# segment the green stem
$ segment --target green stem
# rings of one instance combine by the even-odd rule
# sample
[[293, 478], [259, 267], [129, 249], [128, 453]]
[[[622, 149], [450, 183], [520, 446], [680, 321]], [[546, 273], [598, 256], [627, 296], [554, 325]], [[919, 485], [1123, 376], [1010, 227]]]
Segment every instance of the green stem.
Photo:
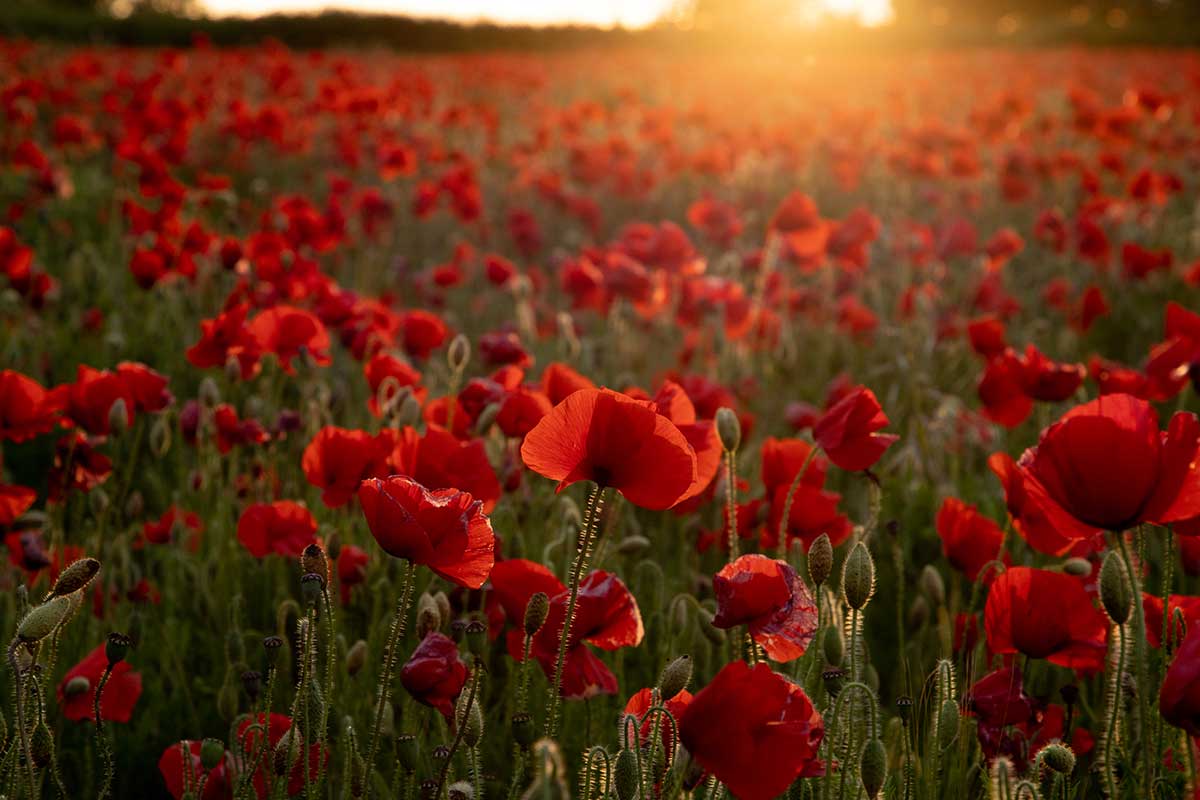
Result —
[[399, 644], [404, 634], [415, 581], [415, 563], [406, 562], [402, 579], [401, 593], [389, 631], [385, 650], [383, 668], [378, 689], [378, 700], [368, 746], [366, 762], [366, 775], [367, 797], [371, 797], [373, 785], [372, 775], [375, 768], [375, 760], [382, 728], [384, 712], [390, 698], [392, 674], [394, 670], [399, 648]]
[[736, 459], [734, 451], [726, 451], [725, 455], [726, 463], [726, 491], [727, 521], [729, 528], [728, 538], [729, 548], [729, 557], [730, 563], [738, 558], [739, 550], [739, 536], [737, 518], [736, 475]]
[[440, 773], [436, 790], [432, 796], [435, 800], [440, 800], [445, 786], [446, 780], [453, 757], [461, 743], [468, 725], [468, 721], [476, 696], [480, 675], [482, 668], [479, 659], [475, 659], [472, 671], [470, 688], [462, 716], [457, 725], [458, 729], [443, 763]]
[[107, 800], [111, 795], [111, 788], [115, 772], [112, 751], [104, 731], [103, 720], [101, 712], [101, 701], [103, 692], [112, 674], [113, 664], [108, 663], [98, 685], [93, 700], [93, 709], [97, 742], [104, 764], [104, 773], [100, 790], [98, 794], [99, 800]]
[[786, 559], [788, 546], [787, 535], [791, 509], [794, 501], [795, 494], [802, 482], [808, 467], [819, 450], [819, 446], [813, 445], [790, 485], [786, 496], [778, 531], [777, 551], [779, 558]]
[[1123, 625], [1115, 625], [1114, 629], [1117, 640], [1117, 669], [1110, 682], [1108, 716], [1103, 747], [1102, 766], [1106, 794], [1110, 798], [1117, 797], [1116, 781], [1112, 760], [1113, 745], [1116, 735], [1120, 713], [1120, 697], [1122, 676], [1125, 667], [1126, 651], [1126, 637]]

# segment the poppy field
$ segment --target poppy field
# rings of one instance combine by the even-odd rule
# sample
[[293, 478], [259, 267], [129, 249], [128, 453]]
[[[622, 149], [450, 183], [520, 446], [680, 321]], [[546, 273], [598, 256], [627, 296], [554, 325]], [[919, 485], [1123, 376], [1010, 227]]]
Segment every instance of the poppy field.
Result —
[[644, 49], [410, 57], [382, 50], [217, 48], [200, 37], [187, 49], [0, 43], [0, 630], [0, 798], [404, 798], [408, 800], [736, 800], [1195, 798], [1200, 701], [1200, 55], [1180, 50], [939, 51], [853, 55], [655, 53]]

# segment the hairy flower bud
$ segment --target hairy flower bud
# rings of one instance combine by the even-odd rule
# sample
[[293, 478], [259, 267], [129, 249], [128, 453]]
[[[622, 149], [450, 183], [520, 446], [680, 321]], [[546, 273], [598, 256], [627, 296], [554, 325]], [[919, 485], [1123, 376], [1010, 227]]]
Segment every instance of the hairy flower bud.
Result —
[[225, 754], [225, 748], [223, 742], [214, 738], [205, 738], [201, 744], [200, 756], [201, 764], [204, 770], [209, 771], [214, 769], [219, 766], [223, 759]]
[[945, 585], [942, 576], [934, 566], [928, 563], [922, 570], [919, 580], [920, 587], [931, 603], [935, 607], [943, 605], [945, 601]]
[[822, 637], [822, 653], [827, 664], [834, 666], [840, 666], [844, 656], [844, 641], [841, 630], [836, 624], [825, 628]]
[[1066, 560], [1063, 565], [1063, 571], [1068, 574], [1078, 577], [1084, 577], [1091, 574], [1092, 564], [1086, 559], [1078, 557], [1074, 557]]
[[472, 698], [472, 694], [467, 688], [460, 693], [455, 710], [455, 725], [463, 728], [463, 741], [469, 746], [474, 747], [482, 737], [484, 721], [478, 698]]
[[864, 542], [860, 541], [851, 551], [843, 567], [842, 584], [843, 594], [847, 603], [852, 609], [861, 610], [867, 605], [874, 591], [875, 575], [874, 562]]
[[536, 592], [530, 597], [525, 609], [524, 618], [524, 630], [526, 635], [531, 637], [537, 633], [547, 618], [549, 610], [549, 598], [544, 592]]
[[1133, 595], [1121, 558], [1116, 552], [1110, 551], [1102, 563], [1099, 579], [1101, 601], [1105, 611], [1114, 624], [1123, 625], [1128, 621], [1132, 607]]
[[734, 411], [727, 407], [721, 407], [716, 411], [715, 420], [718, 433], [723, 449], [727, 452], [736, 452], [740, 446], [742, 433], [739, 419]]
[[61, 572], [51, 591], [52, 597], [59, 597], [72, 594], [86, 587], [99, 571], [101, 567], [100, 562], [93, 558], [83, 558], [72, 563]]
[[690, 655], [685, 654], [674, 659], [664, 667], [659, 680], [659, 692], [664, 701], [673, 698], [686, 688], [691, 679], [693, 671], [693, 663]]
[[632, 800], [638, 793], [640, 782], [640, 777], [637, 766], [637, 759], [633, 751], [629, 749], [624, 749], [618, 754], [614, 768], [614, 783], [618, 800]]
[[453, 373], [460, 374], [464, 370], [470, 358], [471, 352], [471, 347], [469, 339], [462, 333], [455, 335], [448, 348], [447, 353], [447, 363]]
[[1072, 749], [1063, 742], [1056, 740], [1048, 744], [1039, 751], [1037, 757], [1041, 762], [1054, 771], [1064, 775], [1069, 775], [1074, 771], [1076, 763], [1076, 757]]
[[348, 674], [353, 677], [365, 666], [368, 654], [368, 645], [365, 640], [359, 639], [351, 646], [346, 655], [345, 662], [345, 667]]
[[417, 635], [419, 639], [424, 639], [429, 633], [439, 630], [442, 624], [443, 620], [438, 604], [432, 595], [426, 592], [419, 597], [417, 604]]
[[937, 727], [938, 745], [941, 750], [947, 749], [953, 742], [957, 735], [960, 721], [960, 715], [958, 705], [951, 699], [946, 699], [943, 703], [938, 716]]
[[29, 611], [22, 620], [18, 627], [17, 634], [18, 639], [24, 643], [31, 644], [39, 641], [50, 635], [67, 617], [71, 609], [71, 602], [69, 598], [60, 596], [53, 598]]
[[827, 534], [823, 533], [813, 541], [808, 550], [808, 568], [810, 579], [815, 587], [819, 587], [827, 581], [832, 571], [833, 565], [833, 550], [830, 538]]
[[860, 759], [860, 777], [868, 798], [874, 800], [879, 794], [886, 779], [887, 771], [887, 754], [883, 743], [878, 737], [868, 741], [862, 751]]

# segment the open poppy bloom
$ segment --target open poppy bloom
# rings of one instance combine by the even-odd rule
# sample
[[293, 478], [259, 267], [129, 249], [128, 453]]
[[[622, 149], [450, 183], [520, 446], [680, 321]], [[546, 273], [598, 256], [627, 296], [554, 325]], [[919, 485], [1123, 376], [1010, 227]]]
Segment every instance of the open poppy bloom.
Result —
[[717, 613], [712, 623], [717, 628], [728, 629], [745, 623], [753, 640], [763, 647], [769, 657], [782, 663], [803, 656], [817, 629], [817, 608], [809, 590], [792, 567], [785, 562], [757, 554], [747, 554], [726, 565], [712, 579], [717, 602]]
[[483, 440], [478, 438], [463, 442], [446, 429], [430, 424], [422, 436], [411, 426], [401, 429], [383, 428], [377, 438], [388, 439], [392, 448], [390, 462], [393, 472], [410, 476], [430, 490], [455, 489], [470, 493], [473, 498], [480, 501], [484, 512], [489, 514], [502, 494], [502, 488], [490, 462]]
[[[163, 752], [157, 765], [166, 785], [167, 790], [175, 800], [183, 800], [185, 795], [195, 798], [200, 780], [204, 780], [204, 790], [198, 800], [230, 800], [233, 796], [233, 778], [235, 766], [231, 755], [227, 750], [220, 764], [208, 772], [204, 769], [201, 759], [202, 742], [192, 740], [170, 744]], [[185, 764], [185, 758], [190, 760], [190, 767]], [[193, 782], [188, 784], [189, 774]]]
[[332, 362], [328, 352], [330, 341], [328, 333], [319, 319], [307, 311], [289, 306], [278, 306], [262, 312], [248, 324], [247, 329], [256, 342], [260, 351], [276, 355], [283, 370], [289, 375], [294, 374], [293, 359], [305, 352], [311, 357], [314, 364], [324, 367]]
[[667, 418], [683, 435], [695, 452], [697, 476], [692, 486], [685, 494], [681, 501], [695, 497], [708, 488], [715, 478], [720, 466], [723, 449], [713, 420], [702, 420], [698, 418], [694, 404], [681, 385], [669, 380], [664, 382], [652, 400], [658, 414]]
[[463, 587], [477, 589], [486, 581], [494, 563], [495, 537], [489, 520], [483, 512], [481, 502], [473, 499], [471, 494], [454, 489], [429, 490], [409, 477], [394, 475], [384, 479], [374, 478], [363, 482], [358, 490], [358, 497], [372, 535], [384, 550], [394, 556], [427, 566], [439, 575]]
[[[594, 571], [582, 579], [564, 663], [561, 696], [571, 699], [587, 698], [600, 694], [616, 694], [617, 680], [610, 670], [586, 645], [590, 644], [605, 650], [637, 646], [642, 641], [644, 630], [636, 599], [621, 580], [608, 572]], [[521, 559], [509, 559], [496, 564], [490, 581], [507, 618], [519, 624], [508, 632], [507, 645], [511, 657], [520, 660], [523, 656], [524, 631], [519, 628], [530, 597], [537, 592], [544, 592], [550, 599], [549, 615], [531, 642], [531, 656], [536, 659], [548, 678], [553, 679], [569, 593], [567, 589], [548, 569], [537, 563]]]
[[[103, 642], [85, 656], [82, 660], [66, 673], [57, 688], [58, 701], [66, 718], [73, 721], [95, 721], [94, 707], [95, 695], [108, 664]], [[129, 662], [123, 660], [114, 666], [101, 698], [100, 713], [105, 721], [126, 723], [130, 721], [133, 710], [142, 692], [142, 679]]]
[[522, 460], [530, 469], [559, 483], [559, 491], [578, 481], [591, 480], [602, 488], [612, 487], [635, 505], [654, 510], [667, 509], [684, 499], [698, 479], [696, 452], [681, 432], [670, 420], [655, 411], [650, 403], [633, 399], [608, 389], [590, 390], [575, 391], [548, 413], [527, 435], [521, 449]]
[[288, 557], [298, 557], [308, 545], [313, 543], [318, 526], [311, 513], [301, 504], [287, 500], [270, 503], [254, 504], [247, 507], [240, 516], [237, 529], [237, 538], [254, 557], [261, 559], [270, 554], [276, 554]]
[[453, 640], [439, 632], [431, 632], [421, 642], [401, 669], [400, 678], [404, 687], [418, 702], [436, 709], [449, 721], [453, 715], [455, 703], [469, 675], [469, 670], [460, 657], [458, 647]]
[[682, 745], [695, 760], [719, 780], [740, 800], [770, 800], [782, 794], [797, 777], [824, 775], [824, 764], [817, 756], [824, 732], [822, 719], [802, 689], [761, 662], [751, 668], [741, 660], [728, 663], [705, 688], [695, 694], [678, 721]]
[[[766, 528], [760, 541], [764, 548], [778, 547], [779, 532], [789, 491], [793, 496], [784, 533], [788, 541], [800, 540], [807, 546], [824, 532], [835, 547], [849, 537], [851, 530], [849, 519], [838, 510], [841, 495], [824, 490], [829, 462], [819, 455], [813, 456], [813, 445], [801, 439], [778, 439], [767, 436], [761, 448], [761, 474], [766, 492], [765, 501], [769, 504]], [[793, 492], [792, 485], [802, 468], [803, 472]], [[744, 516], [739, 510], [739, 528]]]
[[890, 423], [870, 389], [860, 387], [831, 407], [813, 426], [814, 438], [831, 461], [839, 467], [848, 471], [864, 470], [875, 464], [886, 449], [898, 440], [899, 436], [876, 433]]
[[1022, 654], [1034, 659], [1045, 659], [1055, 664], [1080, 671], [1097, 671], [1104, 667], [1107, 644], [1107, 620], [1103, 613], [1095, 606], [1082, 581], [1068, 574], [1024, 567], [1012, 567], [992, 581], [985, 608], [984, 617], [988, 646], [996, 654]]
[[106, 370], [97, 370], [85, 365], [78, 365], [76, 383], [61, 386], [54, 390], [64, 399], [66, 416], [77, 425], [91, 435], [106, 435], [110, 432], [111, 410], [118, 400], [124, 403], [126, 424], [132, 424], [135, 407], [133, 396], [127, 384], [117, 373]]
[[385, 439], [373, 436], [365, 431], [345, 429], [334, 426], [324, 426], [305, 449], [301, 464], [307, 480], [312, 485], [322, 489], [322, 501], [330, 508], [342, 507], [353, 497], [362, 481], [368, 478], [385, 476], [389, 473], [388, 462], [392, 449], [391, 443]]
[[1200, 631], [1192, 629], [1176, 653], [1168, 669], [1161, 687], [1159, 697], [1159, 711], [1167, 722], [1186, 731], [1189, 736], [1200, 737]]
[[[624, 709], [625, 718], [634, 717], [639, 728], [639, 737], [643, 746], [647, 745], [653, 732], [655, 721], [659, 724], [661, 738], [664, 752], [672, 754], [674, 745], [670, 724], [661, 716], [651, 717], [648, 712], [652, 706], [653, 690], [649, 688], [643, 688], [629, 698]], [[684, 688], [671, 698], [665, 698], [662, 703], [677, 722], [693, 698], [693, 694]]]
[[967, 504], [957, 498], [946, 497], [936, 517], [936, 530], [942, 542], [943, 552], [947, 559], [971, 581], [975, 581], [986, 564], [998, 558], [1003, 544], [1004, 532], [994, 521], [979, 513], [975, 506]]
[[1200, 473], [1196, 466], [1200, 443], [1200, 420], [1186, 411], [1174, 414], [1166, 431], [1160, 433], [1156, 411], [1148, 402], [1126, 394], [1108, 394], [1071, 410], [1043, 432], [1036, 446], [1025, 451], [1017, 463], [1005, 454], [993, 454], [988, 464], [1004, 485], [1006, 502], [1015, 527], [1034, 549], [1061, 556], [1078, 542], [1091, 539], [1104, 531], [1122, 531], [1142, 522], [1165, 524], [1200, 515]]
[[26, 441], [53, 429], [58, 422], [65, 398], [59, 393], [45, 390], [39, 383], [18, 372], [3, 369], [0, 373], [0, 441], [7, 440], [18, 442]]

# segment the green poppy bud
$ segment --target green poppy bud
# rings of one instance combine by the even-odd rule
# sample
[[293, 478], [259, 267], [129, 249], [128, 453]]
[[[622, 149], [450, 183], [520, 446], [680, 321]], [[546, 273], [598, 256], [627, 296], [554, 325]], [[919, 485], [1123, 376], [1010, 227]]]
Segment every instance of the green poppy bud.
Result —
[[808, 550], [808, 568], [810, 579], [815, 587], [819, 587], [824, 584], [831, 574], [833, 565], [833, 548], [828, 534], [823, 533], [813, 541]]
[[549, 598], [544, 592], [536, 592], [530, 598], [526, 605], [524, 617], [524, 631], [527, 636], [532, 636], [537, 633], [546, 620], [549, 610]]
[[618, 754], [614, 768], [614, 783], [618, 800], [633, 800], [639, 792], [640, 777], [637, 766], [637, 759], [633, 751], [629, 749], [624, 749]]
[[1056, 772], [1065, 775], [1069, 775], [1074, 771], [1076, 764], [1076, 757], [1072, 749], [1062, 741], [1052, 741], [1039, 751], [1038, 756], [1042, 763]]
[[71, 609], [71, 602], [69, 598], [60, 596], [53, 598], [29, 611], [22, 620], [17, 631], [17, 636], [20, 641], [26, 644], [31, 644], [39, 641], [50, 635], [61, 624], [65, 621]]
[[664, 701], [673, 698], [686, 688], [691, 679], [693, 671], [693, 663], [690, 655], [684, 654], [670, 661], [663, 670], [659, 682], [660, 695]]
[[860, 759], [860, 777], [868, 798], [874, 800], [878, 797], [886, 778], [887, 772], [887, 755], [883, 742], [877, 737], [867, 742], [862, 751]]
[[1114, 624], [1123, 625], [1128, 621], [1132, 609], [1133, 595], [1121, 558], [1117, 553], [1110, 551], [1102, 563], [1099, 579], [1101, 601], [1106, 613]]
[[875, 575], [875, 568], [873, 560], [864, 542], [860, 541], [854, 547], [847, 558], [843, 567], [842, 586], [843, 594], [848, 605], [853, 609], [861, 611], [868, 603], [874, 591]]
[[93, 558], [83, 558], [72, 563], [61, 572], [51, 591], [51, 596], [58, 597], [72, 594], [86, 587], [100, 570], [101, 566], [99, 561]]
[[225, 754], [224, 744], [220, 740], [212, 738], [206, 738], [201, 742], [200, 758], [202, 767], [206, 772], [214, 769], [221, 764]]
[[721, 407], [716, 411], [715, 420], [718, 433], [723, 449], [727, 452], [736, 452], [740, 446], [742, 433], [739, 419], [734, 411], [727, 407]]

